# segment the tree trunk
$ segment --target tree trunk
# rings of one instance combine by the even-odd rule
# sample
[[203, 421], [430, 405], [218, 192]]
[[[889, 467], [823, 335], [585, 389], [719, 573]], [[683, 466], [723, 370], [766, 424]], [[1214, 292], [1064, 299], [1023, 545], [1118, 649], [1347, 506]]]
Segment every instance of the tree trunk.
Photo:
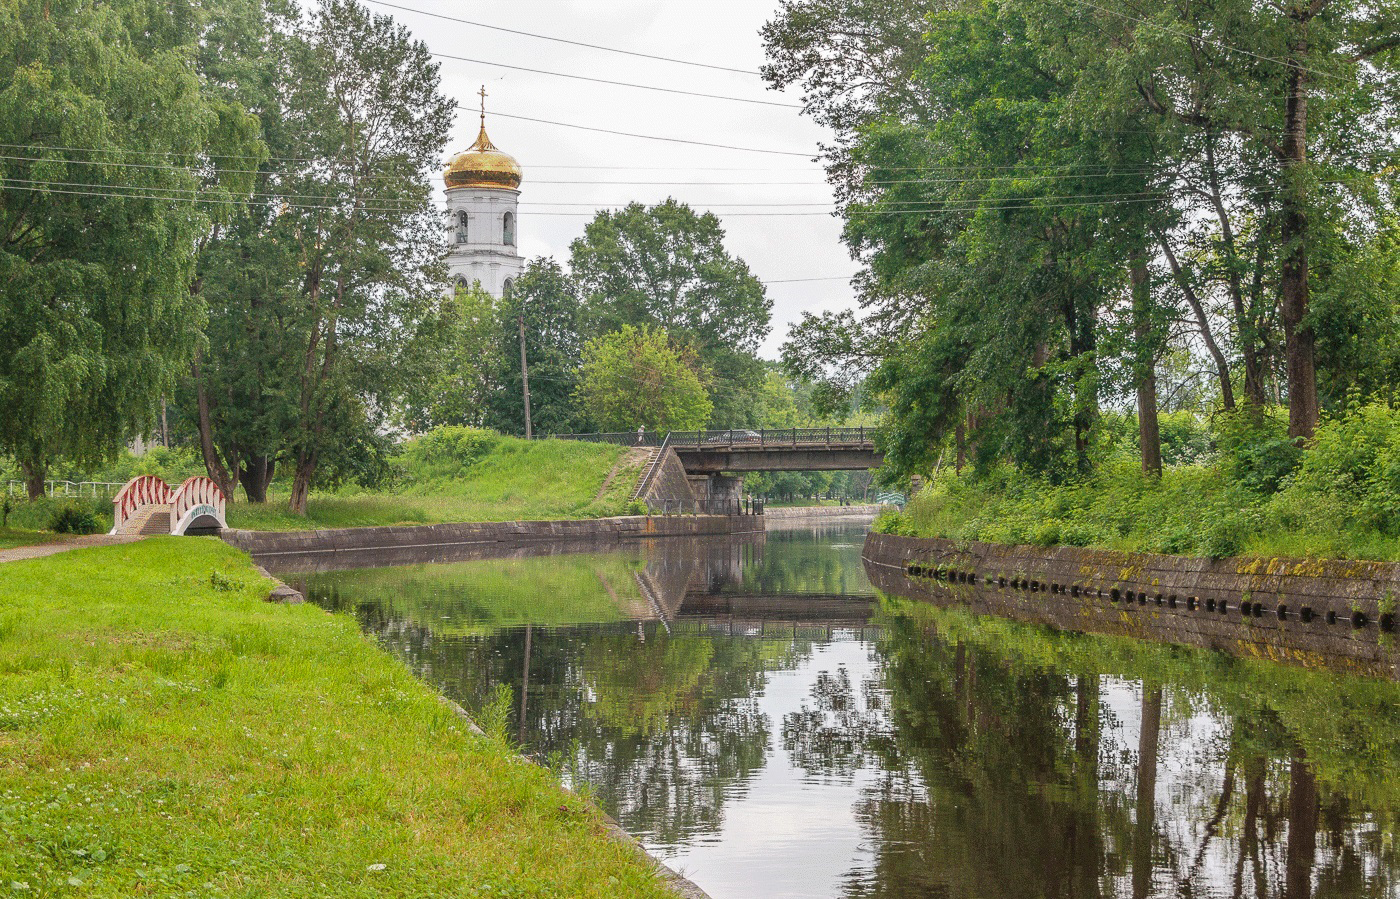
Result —
[[21, 461], [21, 468], [24, 481], [26, 486], [27, 496], [30, 501], [38, 500], [44, 497], [47, 468], [44, 463], [37, 461]]
[[240, 479], [249, 503], [266, 503], [268, 487], [274, 475], [275, 469], [275, 461], [264, 454], [249, 458], [241, 470]]
[[1161, 687], [1144, 683], [1143, 690], [1137, 773], [1137, 788], [1133, 843], [1132, 888], [1134, 899], [1146, 899], [1152, 891], [1152, 842], [1155, 826], [1155, 798], [1163, 692]]
[[[1295, 438], [1308, 438], [1313, 435], [1319, 416], [1314, 350], [1315, 337], [1304, 321], [1309, 305], [1309, 230], [1303, 186], [1299, 184], [1307, 158], [1307, 97], [1303, 65], [1308, 53], [1308, 39], [1300, 34], [1290, 48], [1290, 72], [1282, 153], [1286, 183], [1282, 201], [1282, 242], [1284, 250], [1280, 289], [1281, 297], [1280, 313], [1285, 335], [1285, 351], [1289, 406], [1289, 436]], [[1299, 22], [1300, 32], [1306, 24]]]
[[1307, 899], [1311, 896], [1312, 874], [1315, 858], [1319, 813], [1319, 801], [1316, 781], [1300, 751], [1291, 762], [1288, 807], [1287, 855], [1285, 869], [1285, 899]]
[[1228, 363], [1215, 338], [1203, 305], [1193, 286], [1187, 279], [1165, 233], [1158, 230], [1156, 235], [1171, 268], [1174, 278], [1191, 308], [1204, 343], [1215, 365], [1222, 396], [1222, 404], [1225, 410], [1232, 411], [1236, 408]]
[[296, 464], [294, 477], [289, 504], [289, 510], [294, 514], [305, 516], [309, 494], [309, 487], [317, 466], [317, 461], [313, 453], [299, 453]]
[[212, 432], [212, 424], [209, 401], [200, 366], [200, 357], [198, 352], [191, 366], [197, 401], [197, 423], [201, 454], [208, 475], [222, 491], [227, 502], [234, 502], [237, 484], [237, 460], [233, 459], [232, 472], [225, 466], [216, 449]]
[[1136, 348], [1134, 371], [1138, 416], [1141, 468], [1145, 475], [1161, 477], [1162, 464], [1155, 367], [1155, 342], [1152, 338], [1151, 303], [1151, 285], [1144, 253], [1134, 252], [1130, 261], [1130, 274], [1132, 285], [1133, 326]]

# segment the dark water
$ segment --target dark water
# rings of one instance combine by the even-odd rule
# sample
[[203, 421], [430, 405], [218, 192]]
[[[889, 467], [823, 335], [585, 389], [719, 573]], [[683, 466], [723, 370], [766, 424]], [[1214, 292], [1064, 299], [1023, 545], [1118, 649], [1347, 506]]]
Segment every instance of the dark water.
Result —
[[309, 597], [328, 607], [350, 610], [416, 671], [473, 710], [485, 710], [499, 685], [506, 695], [493, 707], [526, 752], [549, 760], [658, 855], [716, 897], [1286, 897], [1400, 897], [1400, 688], [1395, 684], [1116, 638], [1081, 635], [873, 595], [859, 560], [860, 530], [774, 532], [756, 543], [676, 542], [643, 549], [319, 574], [301, 578]]

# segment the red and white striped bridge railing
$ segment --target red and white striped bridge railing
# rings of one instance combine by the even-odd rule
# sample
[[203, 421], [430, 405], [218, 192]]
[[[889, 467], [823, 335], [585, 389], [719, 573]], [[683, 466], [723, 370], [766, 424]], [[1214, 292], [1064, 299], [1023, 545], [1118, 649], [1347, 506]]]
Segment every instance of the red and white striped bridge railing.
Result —
[[114, 525], [111, 534], [127, 533], [143, 507], [153, 505], [166, 505], [171, 502], [172, 492], [170, 487], [159, 477], [152, 475], [141, 475], [130, 480], [113, 499], [114, 509]]
[[205, 531], [227, 527], [225, 495], [213, 480], [204, 476], [196, 476], [186, 480], [174, 494], [170, 511], [171, 534], [183, 535], [192, 530]]
[[160, 478], [153, 475], [143, 475], [131, 479], [114, 498], [114, 525], [111, 534], [150, 534], [163, 533], [183, 535], [191, 532], [204, 533], [226, 527], [226, 499], [220, 488], [210, 479], [202, 476], [189, 478], [177, 489], [173, 489]]

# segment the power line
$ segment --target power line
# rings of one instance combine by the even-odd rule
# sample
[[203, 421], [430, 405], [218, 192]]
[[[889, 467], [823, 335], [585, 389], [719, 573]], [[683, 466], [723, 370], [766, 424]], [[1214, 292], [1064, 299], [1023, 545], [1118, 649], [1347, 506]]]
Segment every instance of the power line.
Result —
[[[328, 204], [289, 203], [276, 200], [241, 200], [233, 198], [159, 195], [147, 193], [122, 192], [122, 186], [90, 185], [94, 190], [77, 190], [66, 187], [49, 186], [48, 182], [25, 184], [5, 182], [0, 184], [0, 189], [122, 199], [141, 199], [171, 202], [210, 203], [229, 205], [252, 205], [275, 206], [290, 209], [343, 209], [344, 205]], [[927, 214], [1103, 206], [1121, 203], [1154, 202], [1170, 197], [1164, 194], [1140, 196], [1126, 195], [1119, 197], [1085, 196], [1102, 198], [1097, 200], [1047, 203], [1043, 200], [1063, 198], [1030, 198], [966, 205], [948, 204], [917, 209], [898, 209], [846, 210], [848, 215], [882, 215]], [[725, 217], [795, 217], [836, 215], [837, 209], [827, 211], [807, 212], [753, 212], [725, 213]], [[530, 215], [545, 217], [592, 217], [596, 212], [535, 211]], [[391, 211], [387, 209], [371, 209], [371, 211]]]
[[371, 4], [481, 28], [526, 37], [636, 57], [714, 70], [750, 75], [760, 75], [758, 71], [646, 53], [567, 39], [488, 24], [378, 0], [365, 0]]
[[806, 282], [829, 281], [851, 281], [856, 275], [848, 276], [830, 276], [801, 278], [779, 279], [761, 279], [766, 284], [777, 284]]
[[[500, 117], [618, 136], [703, 147], [788, 156], [797, 156], [811, 159], [815, 157], [815, 153], [748, 147], [661, 136], [621, 131], [510, 114], [492, 110], [489, 114]], [[458, 104], [458, 108], [470, 111], [476, 111], [470, 107]]]
[[767, 100], [743, 98], [650, 85], [552, 71], [434, 52], [429, 53], [435, 57], [568, 79], [695, 97], [794, 109], [804, 109], [802, 105]]
[[1239, 53], [1258, 59], [1313, 74], [1340, 80], [1347, 80], [1341, 76], [1302, 66], [1292, 61], [1267, 56], [1183, 30], [1176, 29], [1124, 13], [1102, 7], [1087, 0], [1071, 0], [1074, 2], [1089, 8], [1171, 34], [1210, 45], [1227, 52]]

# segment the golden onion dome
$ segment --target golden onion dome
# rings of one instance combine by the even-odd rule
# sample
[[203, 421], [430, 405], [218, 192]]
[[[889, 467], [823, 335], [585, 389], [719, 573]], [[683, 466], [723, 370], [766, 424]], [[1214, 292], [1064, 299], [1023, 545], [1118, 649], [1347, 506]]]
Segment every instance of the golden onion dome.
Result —
[[523, 177], [521, 168], [514, 158], [495, 147], [487, 135], [483, 120], [478, 138], [471, 147], [453, 157], [443, 175], [447, 188], [518, 188]]

